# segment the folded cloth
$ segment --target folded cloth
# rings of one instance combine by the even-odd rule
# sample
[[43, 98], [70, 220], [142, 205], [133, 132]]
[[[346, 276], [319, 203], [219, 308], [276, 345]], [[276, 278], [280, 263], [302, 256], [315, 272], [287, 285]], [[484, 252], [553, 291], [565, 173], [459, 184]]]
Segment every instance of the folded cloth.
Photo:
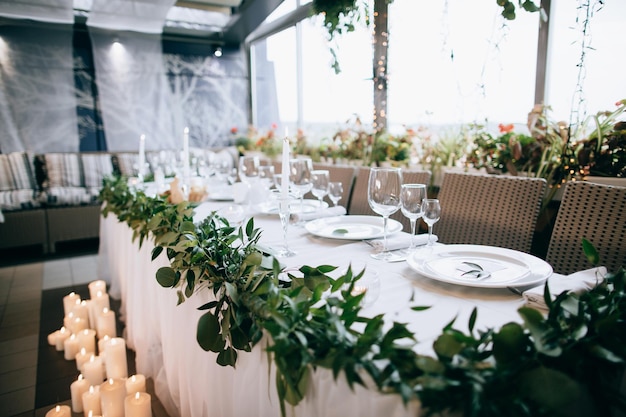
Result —
[[[392, 250], [405, 249], [409, 247], [411, 242], [411, 234], [406, 232], [398, 232], [387, 237], [387, 249]], [[373, 240], [368, 240], [367, 243], [378, 251], [382, 251], [384, 247], [384, 239], [375, 239]], [[415, 243], [417, 246], [426, 245], [428, 242], [428, 234], [419, 234], [415, 236]], [[439, 239], [433, 233], [432, 237], [432, 241], [435, 242]]]
[[[591, 289], [603, 281], [603, 277], [607, 271], [605, 267], [598, 267], [577, 272], [566, 276], [558, 274], [553, 274], [548, 280], [548, 285], [552, 299], [554, 299], [560, 294], [565, 291], [572, 292], [576, 294], [581, 294]], [[527, 305], [544, 309], [548, 309], [544, 299], [544, 291], [545, 283], [527, 290], [522, 293]]]
[[341, 206], [335, 206], [316, 210], [311, 212], [299, 213], [295, 213], [291, 215], [291, 220], [297, 223], [303, 221], [308, 221], [313, 220], [318, 218], [331, 217], [345, 215], [346, 211], [345, 207]]

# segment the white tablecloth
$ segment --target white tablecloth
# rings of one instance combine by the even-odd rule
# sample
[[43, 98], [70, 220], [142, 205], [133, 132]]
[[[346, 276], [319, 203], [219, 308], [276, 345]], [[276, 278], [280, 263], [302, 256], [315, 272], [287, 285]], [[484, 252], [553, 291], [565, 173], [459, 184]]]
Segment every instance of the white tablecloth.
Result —
[[[132, 242], [132, 232], [125, 223], [119, 223], [113, 214], [101, 219], [100, 248], [100, 276], [109, 282], [111, 296], [122, 300], [122, 317], [126, 325], [126, 338], [128, 346], [135, 350], [137, 371], [154, 379], [157, 395], [171, 416], [200, 417], [280, 416], [279, 403], [275, 392], [274, 373], [261, 344], [257, 345], [251, 353], [240, 352], [236, 369], [215, 364], [216, 355], [202, 350], [196, 342], [196, 325], [201, 313], [197, 308], [209, 300], [206, 291], [198, 294], [177, 307], [176, 290], [161, 287], [154, 278], [158, 268], [170, 265], [164, 253], [151, 262], [152, 241], [146, 241], [140, 249], [137, 242]], [[373, 249], [365, 243], [318, 238], [308, 234], [304, 228], [291, 225], [289, 229], [289, 247], [297, 252], [296, 256], [280, 260], [290, 267], [328, 264], [343, 267], [352, 262], [367, 263], [368, 267], [380, 271], [381, 295], [375, 304], [363, 311], [372, 315], [384, 312], [389, 321], [407, 322], [420, 342], [418, 350], [430, 354], [432, 341], [453, 318], [457, 316], [456, 327], [466, 331], [469, 317], [474, 307], [478, 308], [477, 328], [496, 327], [511, 321], [522, 322], [516, 311], [523, 303], [522, 298], [505, 289], [484, 289], [450, 285], [421, 277], [404, 262], [394, 263], [373, 260], [369, 255]], [[359, 387], [352, 393], [341, 375], [338, 382], [333, 381], [331, 373], [325, 370], [318, 370], [302, 403], [288, 412], [298, 417], [397, 416], [416, 415], [417, 403], [405, 408], [399, 396], [381, 394]], [[254, 223], [264, 231], [260, 242], [267, 246], [281, 246], [282, 230], [277, 215], [256, 215]], [[205, 203], [196, 209], [195, 220], [200, 220], [213, 210], [228, 203]], [[414, 312], [409, 308], [418, 305], [433, 306], [424, 312]]]

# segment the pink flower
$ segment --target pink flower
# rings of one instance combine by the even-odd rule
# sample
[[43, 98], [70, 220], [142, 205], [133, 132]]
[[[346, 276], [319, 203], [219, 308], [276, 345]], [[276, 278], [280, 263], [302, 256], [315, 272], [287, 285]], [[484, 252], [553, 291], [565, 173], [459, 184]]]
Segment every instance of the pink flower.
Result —
[[503, 125], [502, 123], [498, 125], [500, 133], [508, 133], [513, 131], [514, 129], [514, 125], [512, 124]]

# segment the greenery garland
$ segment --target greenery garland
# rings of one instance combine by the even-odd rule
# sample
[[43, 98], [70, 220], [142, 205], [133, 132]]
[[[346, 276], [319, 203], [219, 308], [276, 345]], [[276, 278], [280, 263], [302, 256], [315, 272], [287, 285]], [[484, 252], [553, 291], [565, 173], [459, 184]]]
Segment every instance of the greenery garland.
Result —
[[[563, 293], [553, 300], [546, 284], [544, 297], [550, 311], [547, 315], [528, 307], [518, 309], [524, 324], [511, 322], [498, 329], [475, 330], [476, 309], [471, 315], [466, 332], [456, 329], [452, 320], [433, 343], [434, 357], [415, 353], [416, 337], [404, 323], [386, 323], [382, 314], [369, 319], [360, 313], [363, 294], [353, 295], [354, 286], [363, 272], [349, 270], [336, 279], [328, 275], [336, 267], [325, 265], [315, 267], [304, 266], [296, 273], [281, 271], [278, 262], [264, 255], [256, 245], [261, 233], [251, 220], [243, 227], [236, 228], [214, 213], [198, 224], [193, 223], [193, 206], [187, 202], [172, 206], [160, 197], [152, 198], [139, 191], [131, 191], [123, 178], [105, 180], [100, 196], [104, 203], [103, 215], [114, 214], [133, 229], [133, 236], [141, 244], [149, 237], [154, 239], [153, 259], [165, 252], [171, 266], [159, 269], [156, 278], [160, 285], [177, 289], [179, 304], [201, 290], [213, 291], [214, 299], [198, 308], [207, 312], [198, 321], [197, 340], [203, 349], [218, 353], [217, 364], [235, 367], [238, 351], [249, 351], [266, 333], [269, 340], [268, 352], [276, 367], [276, 384], [283, 416], [286, 404], [296, 405], [303, 399], [310, 376], [318, 367], [330, 369], [336, 379], [342, 374], [350, 386], [371, 380], [380, 392], [399, 395], [404, 402], [419, 400], [423, 409], [430, 414], [442, 412], [460, 412], [467, 416], [499, 416], [608, 415], [615, 410], [626, 410], [626, 400], [620, 389], [626, 355], [626, 271], [606, 274], [597, 286], [582, 295]], [[582, 248], [595, 266], [599, 263], [597, 252], [586, 240]], [[419, 312], [429, 307], [415, 305], [412, 310]]]

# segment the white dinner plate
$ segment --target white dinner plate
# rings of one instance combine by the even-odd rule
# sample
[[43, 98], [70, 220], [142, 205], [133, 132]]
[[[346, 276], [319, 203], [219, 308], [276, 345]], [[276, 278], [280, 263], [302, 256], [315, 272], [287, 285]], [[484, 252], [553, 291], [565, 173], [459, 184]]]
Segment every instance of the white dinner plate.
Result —
[[[348, 215], [316, 219], [305, 224], [305, 229], [310, 233], [317, 236], [334, 239], [354, 240], [358, 240], [378, 238], [382, 237], [384, 232], [383, 227], [383, 218], [378, 216]], [[402, 224], [394, 219], [388, 219], [388, 235], [398, 232], [402, 230]]]
[[553, 272], [551, 265], [541, 259], [526, 253], [504, 248], [479, 245], [443, 245], [432, 247], [432, 252], [424, 257], [424, 251], [431, 249], [419, 250], [406, 259], [411, 268], [420, 274], [435, 280], [459, 285], [486, 288], [505, 288], [511, 286], [521, 287], [542, 284]]
[[208, 192], [208, 199], [214, 201], [234, 201], [234, 191], [232, 186], [228, 186], [226, 187], [221, 187]]
[[[328, 203], [322, 202], [321, 207], [319, 200], [313, 199], [304, 199], [301, 207], [300, 200], [296, 199], [290, 200], [289, 206], [290, 214], [308, 213], [312, 213], [321, 208], [328, 208]], [[265, 214], [278, 214], [278, 203], [275, 199], [267, 202], [259, 204], [257, 207], [260, 213]]]

